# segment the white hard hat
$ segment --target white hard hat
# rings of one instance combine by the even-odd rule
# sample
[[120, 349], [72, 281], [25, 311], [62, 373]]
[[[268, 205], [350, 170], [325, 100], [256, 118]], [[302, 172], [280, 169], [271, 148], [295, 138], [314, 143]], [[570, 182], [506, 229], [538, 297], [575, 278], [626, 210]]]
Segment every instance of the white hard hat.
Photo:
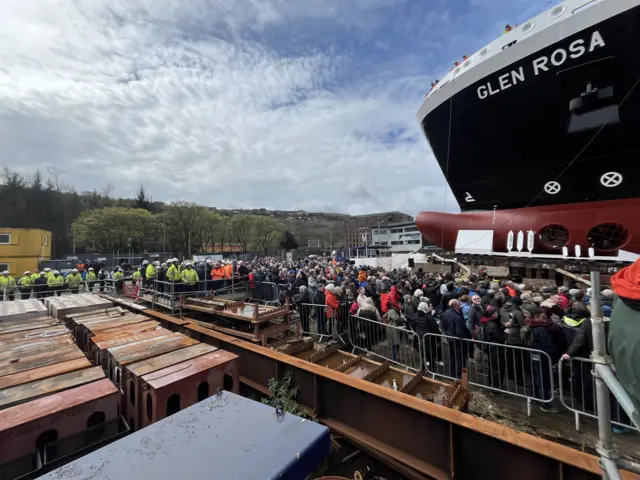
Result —
[[74, 273], [78, 273], [78, 269], [77, 268], [73, 268], [75, 269], [72, 269], [73, 274]]
[[45, 268], [44, 271], [47, 272], [51, 271], [51, 269], [49, 268]]
[[5, 274], [9, 274], [9, 271], [6, 270], [2, 272], [3, 276]]
[[30, 271], [25, 271], [23, 275], [26, 275], [30, 274]]
[[45, 271], [41, 271], [40, 274], [40, 275], [44, 275], [47, 273]]
[[56, 274], [60, 274], [60, 271], [56, 270], [52, 273]]
[[153, 265], [160, 265], [160, 263], [161, 262], [157, 261], [152, 262], [155, 264]]
[[94, 268], [91, 267], [87, 270], [91, 271], [94, 271]]
[[175, 257], [170, 261], [175, 262], [179, 262], [179, 259], [176, 257]]
[[147, 259], [146, 261], [145, 259], [142, 263], [142, 265], [147, 265], [148, 263]]
[[118, 271], [122, 271], [124, 270], [120, 267], [119, 266]]

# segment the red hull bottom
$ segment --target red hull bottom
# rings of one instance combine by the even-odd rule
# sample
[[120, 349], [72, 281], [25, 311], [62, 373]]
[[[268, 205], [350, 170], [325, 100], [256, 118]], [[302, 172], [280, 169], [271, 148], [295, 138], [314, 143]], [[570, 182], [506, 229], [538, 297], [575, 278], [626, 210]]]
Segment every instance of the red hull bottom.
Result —
[[[586, 256], [587, 251], [592, 245], [599, 225], [606, 224], [623, 226], [627, 233], [620, 236], [621, 229], [617, 228], [617, 236], [622, 240], [615, 249], [595, 249], [596, 255], [616, 256], [619, 250], [640, 254], [640, 198], [629, 199], [534, 207], [508, 210], [467, 212], [458, 214], [431, 212], [422, 212], [418, 214], [416, 222], [419, 230], [427, 240], [446, 250], [455, 250], [459, 230], [493, 230], [493, 250], [497, 252], [506, 252], [509, 232], [535, 232], [534, 253], [552, 252], [559, 253], [561, 249], [549, 247], [539, 233], [548, 226], [557, 225], [566, 228], [569, 234], [565, 244], [572, 253], [578, 244]], [[599, 231], [612, 229], [601, 227]]]

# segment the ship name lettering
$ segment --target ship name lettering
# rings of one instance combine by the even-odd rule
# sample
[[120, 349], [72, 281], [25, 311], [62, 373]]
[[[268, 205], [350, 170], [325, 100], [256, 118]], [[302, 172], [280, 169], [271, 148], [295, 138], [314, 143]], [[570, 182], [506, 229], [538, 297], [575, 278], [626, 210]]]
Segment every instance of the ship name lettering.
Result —
[[491, 95], [494, 95], [515, 85], [525, 80], [525, 76], [523, 66], [518, 69], [508, 72], [502, 75], [498, 78], [499, 87], [495, 88], [489, 81], [486, 85], [482, 85], [478, 88], [477, 92], [480, 99], [484, 99]]
[[[533, 69], [536, 76], [543, 72], [549, 72], [549, 60], [552, 65], [557, 67], [562, 65], [566, 61], [568, 57], [575, 59], [579, 58], [587, 52], [585, 45], [585, 41], [583, 39], [579, 39], [572, 42], [569, 46], [570, 55], [564, 48], [557, 49], [550, 56], [543, 56], [538, 58], [533, 61]], [[601, 34], [597, 31], [594, 31], [591, 36], [588, 52], [592, 52], [597, 48], [606, 46]]]
[[[579, 58], [588, 52], [591, 53], [596, 49], [606, 46], [603, 38], [599, 31], [594, 31], [591, 35], [591, 39], [575, 39], [567, 48], [558, 48], [549, 55], [539, 57], [532, 61], [533, 73], [536, 77], [541, 73], [550, 71], [550, 67], [559, 67], [565, 63], [569, 58], [574, 59]], [[522, 66], [499, 76], [496, 80], [490, 81], [478, 87], [477, 92], [479, 99], [483, 100], [526, 80], [525, 70]], [[526, 73], [530, 76], [530, 71]]]

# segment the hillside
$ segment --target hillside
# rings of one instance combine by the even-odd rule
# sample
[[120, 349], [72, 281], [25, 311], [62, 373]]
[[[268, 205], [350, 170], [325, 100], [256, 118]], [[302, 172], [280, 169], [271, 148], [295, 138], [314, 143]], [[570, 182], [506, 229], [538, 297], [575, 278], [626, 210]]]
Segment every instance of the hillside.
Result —
[[244, 214], [268, 216], [277, 220], [283, 224], [294, 236], [301, 247], [307, 246], [309, 240], [319, 240], [322, 247], [326, 242], [327, 247], [332, 246], [344, 245], [344, 222], [349, 216], [345, 214], [314, 212], [308, 212], [300, 210], [294, 211], [271, 210], [265, 209], [235, 209], [231, 210], [217, 209], [220, 214], [227, 215], [240, 215]]

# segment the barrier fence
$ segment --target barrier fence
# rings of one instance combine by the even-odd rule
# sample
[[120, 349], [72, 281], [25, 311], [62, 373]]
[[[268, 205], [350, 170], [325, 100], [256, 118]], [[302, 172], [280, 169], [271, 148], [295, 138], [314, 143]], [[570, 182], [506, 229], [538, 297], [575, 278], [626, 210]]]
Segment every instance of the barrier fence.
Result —
[[[598, 409], [596, 399], [596, 383], [593, 373], [596, 364], [590, 359], [573, 357], [566, 361], [561, 359], [558, 365], [559, 375], [559, 397], [563, 406], [574, 413], [576, 430], [580, 431], [582, 416], [598, 419]], [[624, 410], [620, 405], [613, 394], [610, 394], [610, 409], [611, 423], [616, 426], [638, 430]]]
[[0, 295], [0, 301], [9, 301], [33, 298], [41, 299], [52, 296], [68, 295], [81, 293], [96, 292], [111, 293], [114, 289], [114, 280], [107, 280], [85, 281], [76, 285], [70, 285], [66, 283], [60, 286], [52, 287], [45, 285], [38, 285], [10, 288], [4, 288]]
[[249, 285], [251, 293], [251, 299], [257, 301], [262, 302], [268, 304], [274, 304], [279, 301], [279, 292], [278, 287], [275, 283], [269, 282], [253, 282]]
[[530, 416], [531, 401], [549, 404], [554, 401], [554, 365], [548, 354], [540, 350], [517, 346], [465, 339], [440, 334], [426, 333], [423, 338], [424, 363], [426, 372], [434, 377], [439, 377], [454, 380], [461, 377], [462, 369], [468, 367], [470, 384], [495, 391], [525, 398], [527, 399], [527, 411]]
[[302, 331], [307, 334], [318, 336], [320, 341], [330, 338], [337, 341], [348, 342], [347, 334], [348, 330], [349, 314], [350, 305], [346, 303], [342, 304], [336, 309], [328, 306], [308, 303], [293, 303], [292, 307], [294, 314], [294, 320], [300, 323]]
[[352, 353], [358, 352], [371, 355], [398, 365], [417, 371], [422, 368], [422, 347], [419, 336], [413, 330], [355, 315], [350, 315], [348, 329], [349, 340], [352, 346]]

